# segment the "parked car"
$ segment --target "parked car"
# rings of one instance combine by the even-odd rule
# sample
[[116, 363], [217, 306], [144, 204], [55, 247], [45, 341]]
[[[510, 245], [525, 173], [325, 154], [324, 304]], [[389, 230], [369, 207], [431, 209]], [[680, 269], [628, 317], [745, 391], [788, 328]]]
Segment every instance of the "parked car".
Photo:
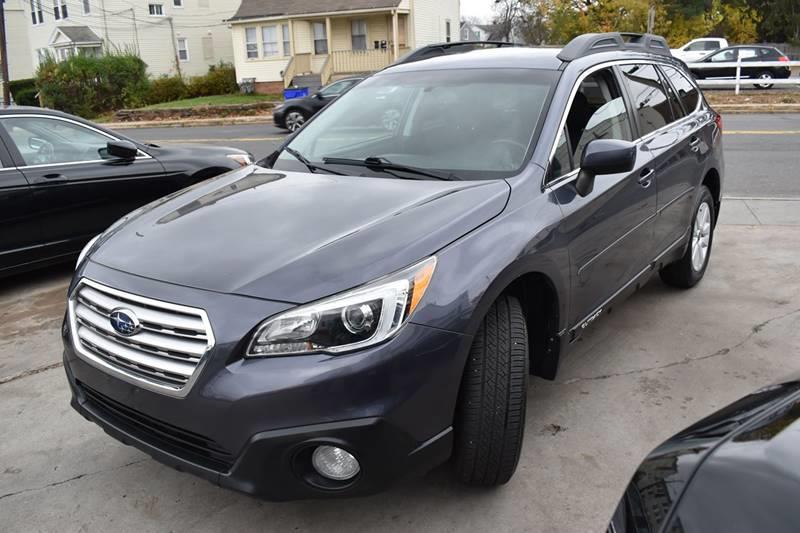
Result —
[[[747, 63], [760, 62], [789, 62], [789, 58], [784, 54], [774, 47], [749, 45], [730, 47], [711, 54], [696, 62], [709, 64], [722, 63], [735, 63], [741, 59], [742, 63], [741, 72], [741, 78], [764, 80], [763, 82], [754, 86], [764, 89], [772, 88], [772, 80], [789, 78], [792, 70], [787, 66], [772, 66], [768, 67], [760, 66], [749, 67]], [[736, 65], [729, 65], [706, 68], [696, 68], [690, 65], [690, 70], [696, 79], [736, 79]]]
[[713, 52], [728, 47], [729, 45], [727, 40], [723, 38], [712, 38], [709, 37], [694, 39], [679, 48], [670, 50], [673, 56], [687, 63], [690, 63], [701, 59]]
[[85, 120], [62, 113], [38, 108], [9, 107], [0, 109], [0, 253], [0, 276], [11, 274], [74, 258], [86, 243], [123, 215], [151, 201], [212, 177], [249, 164], [253, 158], [246, 152], [234, 148], [144, 144]]
[[653, 451], [638, 468], [615, 512], [608, 529], [609, 533], [671, 532], [692, 533], [715, 531], [734, 532], [768, 531], [772, 533], [795, 532], [800, 521], [800, 511], [797, 506], [797, 488], [800, 483], [800, 377], [793, 377], [780, 384], [767, 387], [741, 399], [679, 433]]
[[[429, 470], [452, 457], [460, 480], [487, 487], [507, 482], [516, 469], [523, 439], [529, 374], [554, 379], [561, 357], [595, 321], [656, 273], [674, 287], [693, 287], [706, 273], [721, 196], [723, 169], [720, 119], [671, 55], [663, 38], [645, 35], [626, 43], [618, 33], [580, 36], [560, 51], [517, 48], [479, 50], [396, 66], [367, 78], [311, 120], [258, 166], [244, 168], [138, 211], [87, 245], [69, 290], [69, 308], [63, 330], [65, 366], [76, 409], [111, 435], [166, 463], [223, 485], [270, 499], [318, 498], [373, 493], [404, 476]], [[395, 121], [385, 120], [389, 110], [400, 112]]]
[[298, 130], [308, 120], [338, 97], [364, 78], [358, 77], [353, 77], [336, 81], [306, 97], [290, 99], [285, 101], [274, 109], [273, 114], [274, 125], [292, 132]]

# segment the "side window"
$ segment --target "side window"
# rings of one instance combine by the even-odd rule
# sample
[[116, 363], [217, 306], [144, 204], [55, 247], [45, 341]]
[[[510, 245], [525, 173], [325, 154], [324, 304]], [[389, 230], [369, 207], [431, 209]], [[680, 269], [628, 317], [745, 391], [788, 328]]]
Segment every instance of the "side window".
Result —
[[645, 64], [625, 65], [621, 67], [622, 71], [630, 90], [634, 110], [638, 117], [640, 129], [640, 135], [644, 136], [672, 122], [673, 118], [669, 101], [667, 95], [657, 71], [653, 65]]
[[736, 62], [736, 50], [730, 49], [729, 50], [725, 50], [714, 55], [710, 59], [710, 61], [715, 63], [724, 62]]
[[684, 74], [674, 67], [666, 66], [662, 66], [663, 71], [668, 78], [683, 104], [684, 108], [688, 113], [692, 113], [697, 107], [699, 100], [699, 90]]
[[330, 85], [321, 91], [320, 92], [321, 95], [327, 97], [332, 97], [337, 96], [346, 91], [353, 83], [353, 81], [348, 80], [344, 80]]
[[758, 61], [758, 54], [756, 49], [750, 48], [743, 48], [739, 50], [739, 58], [744, 61]]
[[661, 75], [662, 85], [666, 90], [668, 94], [671, 109], [674, 121], [686, 116], [687, 114], [684, 110], [682, 103], [676, 91], [672, 87], [672, 86], [667, 80], [662, 66]]
[[106, 145], [112, 138], [83, 126], [61, 120], [42, 117], [12, 117], [2, 119], [2, 123], [21, 155], [26, 165], [37, 165], [95, 161], [110, 158], [106, 152]]
[[549, 171], [548, 179], [554, 179], [568, 173], [579, 165], [586, 146], [591, 140], [604, 139], [633, 140], [630, 120], [621, 90], [611, 69], [603, 69], [592, 74], [583, 80], [574, 97], [567, 115], [565, 129], [559, 137]]
[[702, 51], [706, 49], [706, 43], [704, 42], [697, 42], [688, 46], [685, 50], [688, 51]]
[[720, 48], [720, 43], [717, 41], [706, 41], [704, 44], [704, 49], [708, 51], [712, 51], [721, 49]]

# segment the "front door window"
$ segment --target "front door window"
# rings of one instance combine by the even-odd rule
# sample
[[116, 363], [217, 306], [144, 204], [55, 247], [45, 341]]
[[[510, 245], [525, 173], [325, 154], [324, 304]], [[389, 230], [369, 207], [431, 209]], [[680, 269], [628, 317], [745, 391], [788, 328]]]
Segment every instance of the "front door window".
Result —
[[62, 120], [42, 117], [12, 117], [2, 119], [2, 123], [27, 166], [96, 161], [110, 158], [106, 150], [107, 143], [113, 138], [80, 125]]

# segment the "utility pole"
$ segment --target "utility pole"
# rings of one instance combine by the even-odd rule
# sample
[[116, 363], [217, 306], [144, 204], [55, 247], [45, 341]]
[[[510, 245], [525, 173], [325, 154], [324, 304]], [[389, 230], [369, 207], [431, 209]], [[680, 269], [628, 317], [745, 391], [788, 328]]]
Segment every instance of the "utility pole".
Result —
[[180, 66], [180, 60], [178, 54], [177, 46], [172, 17], [171, 16], [166, 18], [169, 23], [172, 43], [174, 54], [175, 63], [178, 76], [182, 78], [182, 74]]
[[9, 77], [8, 60], [5, 21], [4, 1], [0, 1], [0, 62], [2, 62], [2, 74], [3, 96], [3, 103], [6, 107], [10, 105], [10, 98]]
[[104, 32], [104, 38], [105, 36], [104, 44], [104, 48], [105, 52], [108, 52], [108, 48], [110, 43], [108, 29], [108, 23], [105, 6], [105, 0], [101, 0], [101, 9], [103, 18]]
[[647, 33], [653, 33], [654, 29], [656, 14], [656, 7], [651, 4], [649, 8], [648, 14], [647, 25]]
[[133, 23], [133, 27], [135, 39], [136, 52], [140, 57], [140, 48], [136, 16], [135, 8], [132, 7], [130, 10], [132, 14]]

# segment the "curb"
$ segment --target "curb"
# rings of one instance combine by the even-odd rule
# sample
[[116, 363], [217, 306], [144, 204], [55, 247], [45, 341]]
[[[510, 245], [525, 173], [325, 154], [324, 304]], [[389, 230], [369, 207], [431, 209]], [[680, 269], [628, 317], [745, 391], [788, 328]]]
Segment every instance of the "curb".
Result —
[[166, 128], [222, 126], [263, 124], [273, 124], [272, 116], [244, 116], [242, 117], [208, 118], [202, 119], [164, 120], [119, 122], [111, 122], [101, 123], [105, 128], [122, 130], [126, 129], [149, 128]]
[[762, 114], [787, 113], [800, 113], [800, 104], [716, 104], [711, 104], [712, 108], [720, 113], [735, 114], [757, 113]]

